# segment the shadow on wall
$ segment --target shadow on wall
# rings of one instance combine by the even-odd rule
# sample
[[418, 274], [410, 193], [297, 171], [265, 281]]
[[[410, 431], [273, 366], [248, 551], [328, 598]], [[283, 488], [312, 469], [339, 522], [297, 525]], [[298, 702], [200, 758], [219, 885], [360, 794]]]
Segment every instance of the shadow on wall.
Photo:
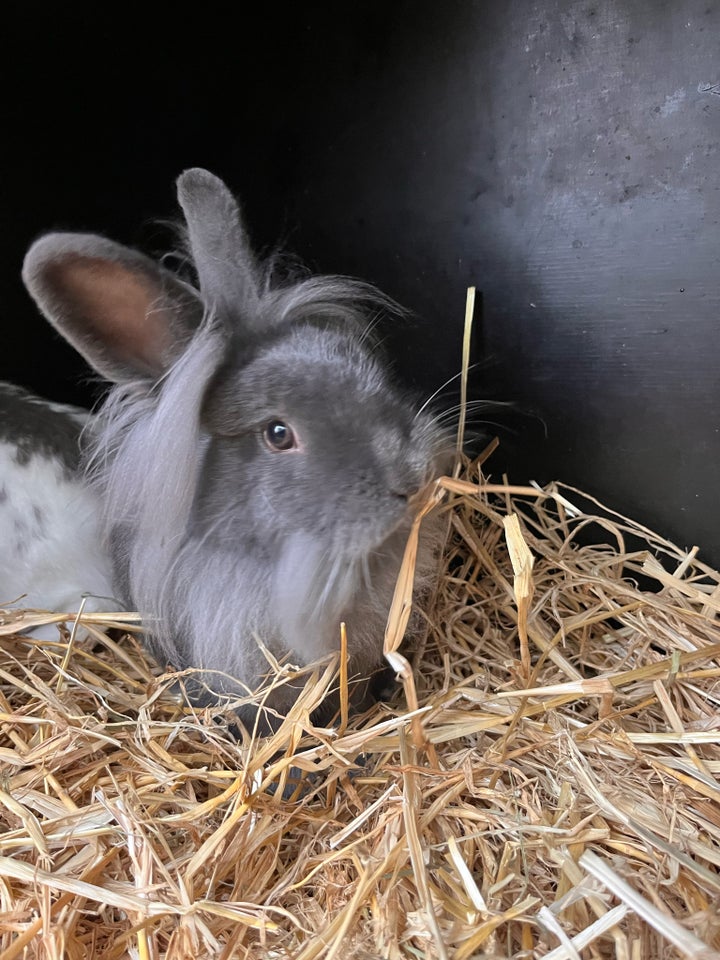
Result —
[[367, 273], [429, 320], [421, 341], [405, 352], [403, 333], [392, 341], [407, 373], [424, 380], [435, 369], [443, 379], [457, 368], [465, 286], [476, 283], [485, 296], [478, 393], [514, 402], [516, 411], [493, 469], [510, 469], [518, 479], [562, 477], [586, 488], [686, 544], [701, 543], [707, 556], [720, 563], [720, 514], [716, 494], [720, 458], [718, 357], [720, 353], [720, 181], [716, 170], [720, 141], [720, 80], [715, 39], [720, 31], [720, 5], [716, 3], [516, 3], [419, 7], [414, 16], [394, 21], [380, 54], [348, 82], [348, 103], [363, 104], [325, 149], [308, 154], [294, 213], [320, 263], [340, 257], [353, 270]]

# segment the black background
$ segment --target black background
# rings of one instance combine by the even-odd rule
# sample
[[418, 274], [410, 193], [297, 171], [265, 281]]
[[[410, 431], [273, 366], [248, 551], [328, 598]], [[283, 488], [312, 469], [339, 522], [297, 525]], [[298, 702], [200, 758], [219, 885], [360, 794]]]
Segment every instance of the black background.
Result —
[[580, 486], [687, 546], [699, 542], [707, 559], [720, 564], [718, 361], [720, 354], [720, 3], [707, 1], [479, 2], [392, 2], [196, 6], [183, 15], [177, 6], [58, 7], [55, 13], [30, 4], [6, 6], [3, 27], [3, 141], [0, 377], [24, 383], [55, 399], [89, 402], [97, 394], [82, 363], [37, 316], [18, 279], [23, 255], [32, 238], [51, 228], [94, 230], [154, 252], [168, 243], [160, 219], [176, 215], [173, 180], [186, 166], [203, 165], [221, 175], [240, 196], [257, 247], [286, 246], [322, 272], [350, 273], [373, 281], [416, 313], [418, 321], [386, 331], [399, 374], [428, 394], [459, 370], [465, 291], [470, 283], [483, 292], [475, 339], [474, 396], [512, 403], [485, 412], [502, 444], [489, 466], [495, 476], [508, 469], [514, 481], [561, 479]]

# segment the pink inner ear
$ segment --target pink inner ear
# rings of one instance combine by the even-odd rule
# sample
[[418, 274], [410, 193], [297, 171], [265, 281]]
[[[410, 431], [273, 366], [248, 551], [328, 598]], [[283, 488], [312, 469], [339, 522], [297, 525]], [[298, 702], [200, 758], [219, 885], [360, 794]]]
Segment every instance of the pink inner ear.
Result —
[[112, 363], [120, 363], [143, 373], [159, 375], [166, 366], [173, 345], [167, 306], [163, 304], [163, 287], [151, 277], [117, 262], [85, 256], [65, 257], [47, 268], [48, 278], [63, 304], [72, 304], [71, 316], [65, 316], [78, 347], [92, 343]]

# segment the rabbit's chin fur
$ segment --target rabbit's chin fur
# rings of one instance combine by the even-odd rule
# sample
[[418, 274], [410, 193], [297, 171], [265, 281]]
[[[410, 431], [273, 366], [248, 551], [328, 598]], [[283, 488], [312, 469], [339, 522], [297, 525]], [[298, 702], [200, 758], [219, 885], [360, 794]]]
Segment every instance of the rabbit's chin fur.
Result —
[[[157, 657], [173, 664], [192, 664], [201, 669], [205, 694], [194, 699], [211, 700], [213, 695], [237, 695], [256, 688], [271, 668], [263, 646], [278, 660], [303, 665], [340, 649], [340, 624], [346, 623], [350, 674], [355, 680], [368, 677], [381, 663], [384, 631], [406, 539], [404, 530], [398, 530], [383, 546], [382, 556], [372, 556], [368, 563], [325, 556], [321, 545], [299, 535], [284, 545], [272, 577], [251, 557], [236, 558], [203, 547], [203, 543], [188, 539], [173, 558], [167, 577], [153, 607], [159, 614], [158, 621], [148, 624], [152, 631], [151, 646]], [[416, 587], [419, 592], [429, 591], [438, 560], [427, 535], [419, 559]], [[289, 704], [278, 702], [277, 696], [270, 703], [283, 712]], [[420, 626], [419, 616], [412, 625]]]

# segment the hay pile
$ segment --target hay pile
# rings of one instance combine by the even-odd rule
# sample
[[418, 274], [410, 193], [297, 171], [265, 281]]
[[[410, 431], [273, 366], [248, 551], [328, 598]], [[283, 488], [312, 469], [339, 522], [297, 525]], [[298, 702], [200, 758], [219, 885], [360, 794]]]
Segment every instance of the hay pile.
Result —
[[[52, 618], [4, 616], [0, 667], [0, 958], [293, 958], [297, 960], [512, 957], [649, 959], [720, 956], [720, 577], [689, 554], [559, 485], [540, 492], [486, 487], [475, 464], [444, 488], [449, 534], [439, 592], [428, 612], [428, 632], [394, 701], [329, 729], [313, 729], [308, 717], [325, 690], [337, 683], [337, 663], [316, 666], [294, 711], [271, 741], [233, 740], [227, 733], [230, 717], [188, 708], [129, 633], [104, 635], [114, 617], [84, 617], [89, 636], [43, 640], [14, 635], [18, 628]], [[404, 611], [398, 603], [388, 638], [389, 649]]]

